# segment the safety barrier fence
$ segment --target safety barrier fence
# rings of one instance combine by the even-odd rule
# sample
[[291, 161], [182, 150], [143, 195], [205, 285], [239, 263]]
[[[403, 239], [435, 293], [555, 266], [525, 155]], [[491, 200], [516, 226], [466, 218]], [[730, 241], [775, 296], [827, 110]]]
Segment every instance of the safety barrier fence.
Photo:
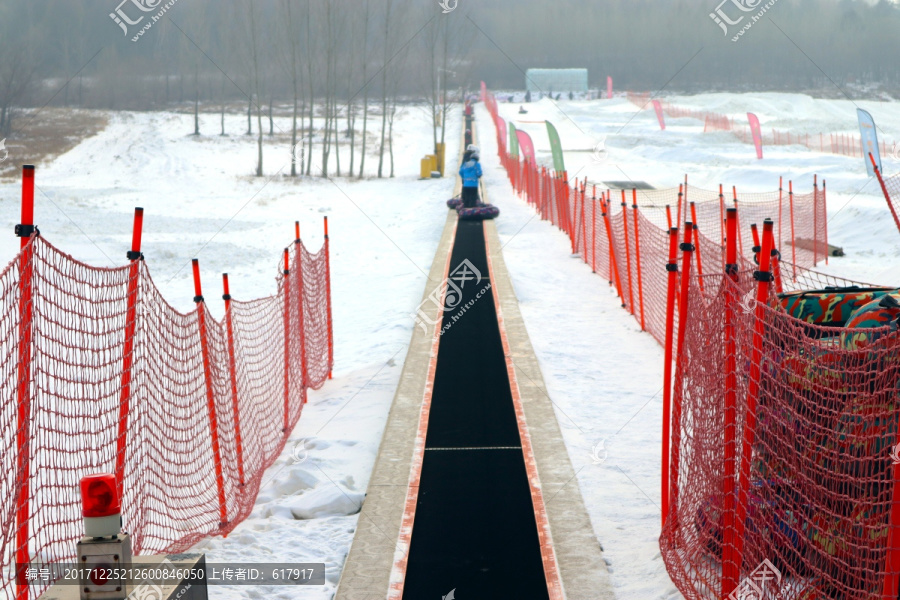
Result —
[[[665, 285], [653, 277], [648, 278], [648, 271], [665, 262], [668, 255], [667, 230], [674, 224], [689, 220], [706, 241], [701, 245], [699, 270], [720, 268], [724, 263], [724, 223], [726, 208], [741, 205], [741, 221], [748, 225], [770, 216], [777, 218], [776, 236], [786, 262], [787, 276], [793, 283], [806, 268], [828, 260], [826, 188], [815, 180], [812, 193], [794, 194], [792, 182], [772, 193], [739, 193], [736, 189], [712, 191], [689, 186], [687, 180], [677, 188], [657, 190], [600, 190], [585, 179], [570, 184], [565, 173], [557, 173], [508, 154], [502, 136], [498, 130], [497, 138], [500, 159], [514, 187], [542, 216], [567, 233], [571, 241], [572, 251], [615, 286], [625, 308], [661, 343], [664, 337]], [[744, 227], [739, 239], [742, 255], [751, 256], [755, 245], [749, 227]], [[496, 104], [489, 95], [487, 105], [495, 115]]]
[[[800, 145], [815, 151], [853, 157], [864, 157], [860, 136], [844, 133], [799, 133], [771, 128], [761, 131], [763, 146]], [[665, 114], [672, 118], [692, 118], [704, 122], [704, 132], [717, 131], [730, 131], [743, 143], [752, 144], [753, 138], [749, 125], [740, 120], [734, 119], [724, 114], [687, 108], [675, 105], [664, 100], [659, 100]], [[627, 92], [626, 97], [630, 102], [643, 109], [652, 108], [650, 93]], [[894, 151], [894, 144], [889, 144], [884, 140], [879, 140], [879, 148], [882, 156], [887, 156]]]
[[25, 565], [75, 562], [75, 542], [83, 535], [79, 493], [79, 478], [95, 472], [114, 472], [122, 500], [123, 528], [131, 534], [135, 554], [183, 551], [207, 536], [225, 535], [251, 513], [265, 469], [277, 459], [300, 416], [308, 388], [318, 389], [330, 375], [333, 362], [333, 341], [327, 216], [323, 248], [312, 254], [301, 241], [298, 223], [273, 295], [245, 301], [231, 298], [227, 274], [222, 274], [226, 311], [221, 321], [212, 317], [203, 298], [198, 260], [193, 261], [196, 310], [183, 314], [168, 304], [155, 285], [141, 251], [142, 209], [136, 209], [132, 247], [125, 266], [101, 269], [79, 262], [47, 241], [33, 226], [34, 169], [23, 169], [22, 251], [0, 274], [0, 570], [0, 597], [26, 600], [42, 592], [41, 582], [25, 580]]
[[[752, 203], [725, 204], [723, 233], [700, 218], [698, 201], [692, 201], [678, 219], [661, 227], [637, 205], [641, 191], [626, 191], [622, 210], [614, 210], [621, 192], [605, 192], [587, 201], [583, 183], [570, 191], [564, 179], [522, 167], [518, 159], [507, 157], [498, 131], [501, 158], [513, 184], [543, 216], [569, 233], [574, 250], [616, 286], [624, 305], [665, 348], [661, 474], [662, 528], [659, 546], [669, 574], [683, 596], [692, 600], [763, 598], [798, 600], [897, 598], [900, 575], [900, 338], [896, 325], [900, 307], [877, 299], [892, 290], [866, 291], [866, 285], [822, 274], [789, 260], [776, 222], [753, 213]], [[892, 325], [845, 328], [848, 312], [861, 305], [874, 310], [866, 318]], [[795, 205], [794, 223], [824, 218], [814, 201], [801, 218]], [[788, 309], [788, 297], [780, 294], [824, 289]], [[489, 96], [484, 99], [492, 113], [497, 109]], [[778, 206], [761, 203], [764, 212]], [[808, 231], [819, 233], [818, 223]]]

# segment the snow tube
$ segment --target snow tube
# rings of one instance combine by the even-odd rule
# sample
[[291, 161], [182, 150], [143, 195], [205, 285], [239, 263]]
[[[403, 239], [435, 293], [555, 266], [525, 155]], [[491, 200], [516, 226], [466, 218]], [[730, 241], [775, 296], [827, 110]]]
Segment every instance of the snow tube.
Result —
[[778, 295], [779, 304], [789, 315], [807, 323], [829, 327], [843, 327], [850, 318], [852, 312], [858, 308], [895, 290], [891, 288], [863, 288], [856, 286], [849, 287], [829, 287], [822, 290], [813, 290], [783, 293]]
[[492, 205], [486, 204], [482, 204], [478, 206], [467, 208], [461, 207], [457, 209], [460, 220], [479, 220], [492, 219], [499, 215], [499, 209]]
[[846, 324], [846, 328], [861, 329], [862, 331], [856, 332], [846, 331], [841, 334], [841, 346], [846, 350], [856, 350], [861, 349], [873, 343], [885, 333], [884, 327], [890, 333], [898, 331], [898, 320], [900, 320], [900, 294], [886, 294], [879, 299], [875, 299], [854, 310], [851, 314]]
[[455, 209], [459, 209], [460, 206], [462, 206], [462, 202], [461, 198], [457, 197], [455, 197], [447, 201], [447, 204], [448, 208]]

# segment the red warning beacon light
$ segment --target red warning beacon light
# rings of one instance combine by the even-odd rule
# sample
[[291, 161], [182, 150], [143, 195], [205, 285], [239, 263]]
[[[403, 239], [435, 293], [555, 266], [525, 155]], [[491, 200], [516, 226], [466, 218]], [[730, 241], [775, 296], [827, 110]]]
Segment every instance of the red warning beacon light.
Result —
[[120, 532], [121, 520], [120, 500], [118, 496], [115, 474], [101, 473], [83, 477], [80, 483], [82, 502], [82, 514], [84, 518], [85, 536], [97, 538], [115, 536]]

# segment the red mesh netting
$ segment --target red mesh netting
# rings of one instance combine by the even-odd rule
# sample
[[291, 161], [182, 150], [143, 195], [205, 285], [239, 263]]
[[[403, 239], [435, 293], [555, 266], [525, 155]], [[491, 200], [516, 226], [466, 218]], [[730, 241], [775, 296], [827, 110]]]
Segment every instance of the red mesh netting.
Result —
[[[888, 571], [886, 560], [894, 480], [891, 451], [897, 441], [898, 382], [900, 378], [897, 333], [884, 328], [864, 330], [871, 343], [858, 350], [852, 340], [861, 330], [813, 326], [768, 306], [761, 308], [762, 331], [756, 409], [750, 412], [753, 331], [757, 328], [756, 303], [747, 296], [754, 284], [747, 264], [735, 283], [723, 276], [706, 277], [706, 295], [692, 282], [688, 325], [678, 367], [683, 376], [676, 384], [675, 398], [680, 397], [680, 417], [673, 425], [673, 459], [671, 473], [674, 489], [668, 518], [659, 541], [672, 580], [688, 599], [721, 598], [723, 582], [722, 564], [731, 564], [731, 583], [749, 587], [752, 572], [766, 561], [780, 573], [777, 587], [770, 580], [767, 597], [791, 599], [879, 598]], [[728, 416], [728, 358], [725, 321], [730, 305], [734, 321], [734, 416]], [[803, 287], [813, 289], [853, 284], [805, 271]], [[743, 535], [726, 536], [728, 495], [739, 498], [732, 527], [743, 521]], [[749, 478], [735, 478], [736, 465], [747, 451]], [[730, 444], [735, 462], [726, 461]], [[737, 494], [740, 481], [746, 486], [743, 494]], [[746, 415], [755, 415], [752, 427]]]
[[[331, 334], [327, 244], [316, 255], [295, 243], [289, 276], [279, 275], [276, 295], [244, 302], [233, 300], [222, 321], [215, 321], [204, 304], [183, 315], [167, 303], [155, 285], [144, 262], [112, 269], [90, 267], [63, 253], [38, 236], [0, 275], [0, 523], [0, 598], [16, 596], [15, 563], [25, 550], [31, 562], [48, 563], [73, 560], [76, 541], [83, 535], [79, 479], [95, 472], [115, 472], [118, 443], [124, 443], [122, 512], [125, 530], [131, 533], [134, 553], [180, 552], [207, 536], [227, 534], [251, 512], [264, 470], [277, 458], [301, 412], [307, 387], [320, 388], [331, 370]], [[137, 276], [134, 330], [126, 435], [119, 439], [129, 280], [132, 272]], [[30, 375], [26, 380], [26, 402], [21, 402], [17, 390], [23, 362], [19, 360], [20, 331], [28, 327], [20, 307], [22, 273], [32, 273]], [[199, 310], [202, 311], [209, 362], [205, 368]], [[23, 483], [29, 495], [23, 514], [17, 519]], [[229, 319], [233, 330], [234, 362], [229, 355]], [[285, 305], [289, 306], [287, 352], [285, 346]], [[286, 416], [285, 374], [289, 386]], [[35, 584], [30, 592], [35, 595], [42, 590]], [[20, 527], [27, 515], [27, 530]]]
[[900, 230], [900, 174], [896, 174], [887, 178], [883, 178], [880, 172], [876, 172], [886, 200], [896, 225]]

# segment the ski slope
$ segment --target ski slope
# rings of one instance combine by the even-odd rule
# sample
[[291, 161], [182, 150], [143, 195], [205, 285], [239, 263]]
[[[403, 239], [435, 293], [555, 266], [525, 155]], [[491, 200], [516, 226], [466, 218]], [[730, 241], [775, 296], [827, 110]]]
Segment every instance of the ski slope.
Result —
[[[281, 249], [293, 240], [293, 220], [300, 220], [304, 240], [312, 250], [321, 244], [323, 215], [329, 215], [336, 347], [334, 379], [313, 394], [282, 458], [267, 472], [255, 511], [226, 539], [211, 539], [199, 545], [209, 562], [326, 562], [328, 585], [316, 588], [211, 588], [213, 598], [331, 598], [349, 546], [414, 323], [415, 313], [443, 224], [453, 179], [418, 181], [419, 159], [432, 148], [427, 108], [408, 106], [395, 121], [395, 179], [289, 179], [289, 136], [265, 137], [265, 178], [252, 177], [256, 159], [255, 136], [244, 136], [245, 116], [229, 115], [225, 126], [233, 135], [218, 137], [218, 114], [201, 116], [202, 136], [194, 138], [192, 116], [172, 113], [112, 113], [108, 128], [37, 171], [36, 221], [47, 239], [79, 259], [98, 266], [122, 264], [130, 242], [133, 207], [145, 207], [144, 252], [155, 281], [172, 304], [181, 311], [193, 310], [190, 259], [198, 256], [211, 311], [221, 317], [220, 273], [227, 270], [236, 299], [273, 294]], [[596, 534], [605, 551], [619, 599], [678, 598], [658, 552], [662, 350], [623, 310], [608, 283], [570, 255], [570, 242], [514, 195], [496, 158], [493, 125], [481, 105], [476, 109], [486, 183], [492, 201], [502, 209], [497, 223], [519, 301], [577, 476]], [[831, 259], [826, 271], [859, 280], [900, 286], [900, 237], [874, 180], [867, 179], [862, 160], [816, 153], [799, 146], [766, 148], [763, 161], [728, 133], [702, 133], [703, 123], [690, 119], [669, 120], [667, 131], [660, 131], [653, 111], [640, 111], [624, 99], [552, 102], [547, 99], [526, 105], [529, 114], [518, 116], [519, 103], [501, 104], [501, 114], [532, 135], [540, 161], [550, 164], [549, 144], [543, 124], [523, 122], [552, 120], [560, 132], [570, 176], [597, 181], [640, 179], [658, 187], [674, 187], [689, 173], [691, 185], [711, 189], [721, 183], [737, 186], [739, 192], [776, 190], [780, 174], [808, 192], [814, 172], [828, 181], [829, 242], [843, 247], [848, 256]], [[675, 104], [737, 115], [753, 110], [766, 126], [797, 131], [855, 131], [855, 104], [791, 94], [707, 94], [666, 98]], [[0, 240], [0, 258], [11, 261], [19, 247], [11, 228], [19, 219], [19, 180], [0, 180], [0, 216], [10, 229]], [[900, 129], [900, 103], [861, 102], [891, 140]], [[456, 156], [461, 118], [457, 109], [452, 116], [447, 155]], [[886, 173], [900, 171], [900, 160], [883, 156]], [[603, 139], [607, 158], [598, 162], [592, 150]], [[373, 174], [378, 164], [371, 145], [366, 172]], [[276, 129], [288, 130], [288, 119], [277, 119]]]

